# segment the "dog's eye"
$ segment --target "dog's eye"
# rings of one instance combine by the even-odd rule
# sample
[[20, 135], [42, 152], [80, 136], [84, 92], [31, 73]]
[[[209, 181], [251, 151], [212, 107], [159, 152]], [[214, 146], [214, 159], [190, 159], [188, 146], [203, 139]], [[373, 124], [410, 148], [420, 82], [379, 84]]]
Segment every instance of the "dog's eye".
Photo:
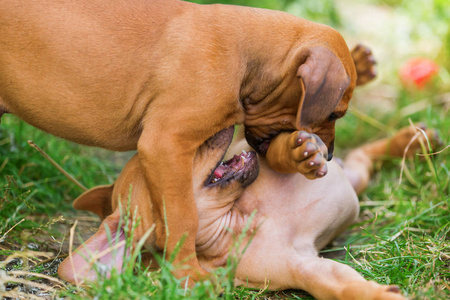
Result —
[[334, 113], [333, 113], [329, 115], [328, 120], [330, 122], [334, 121], [339, 117]]

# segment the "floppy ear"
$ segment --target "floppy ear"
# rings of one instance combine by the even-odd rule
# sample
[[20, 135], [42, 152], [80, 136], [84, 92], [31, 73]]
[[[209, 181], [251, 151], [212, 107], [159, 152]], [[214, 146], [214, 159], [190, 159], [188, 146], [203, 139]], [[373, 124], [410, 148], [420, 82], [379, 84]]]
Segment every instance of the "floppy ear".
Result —
[[90, 211], [98, 215], [102, 220], [112, 213], [112, 204], [111, 206], [113, 187], [114, 189], [114, 184], [109, 185], [98, 186], [91, 189], [85, 192], [76, 199], [73, 204], [73, 208], [80, 210], [85, 210]]
[[[119, 228], [120, 212], [118, 208], [114, 213], [108, 216], [101, 224], [97, 232], [65, 259], [60, 265], [58, 269], [58, 275], [64, 280], [77, 285], [81, 284], [88, 280], [91, 281], [97, 279], [98, 271], [104, 274], [108, 277], [113, 267], [119, 272], [121, 272], [125, 250], [125, 236], [123, 228]], [[106, 225], [109, 229], [104, 229]], [[93, 267], [96, 263], [97, 268]]]
[[303, 62], [297, 70], [297, 75], [300, 79], [303, 91], [303, 99], [301, 99], [299, 109], [297, 115], [297, 124], [301, 127], [310, 127], [314, 125], [322, 123], [324, 119], [331, 113], [342, 97], [350, 83], [350, 78], [347, 74], [342, 63], [332, 51], [322, 46], [318, 46], [309, 48], [301, 54]]

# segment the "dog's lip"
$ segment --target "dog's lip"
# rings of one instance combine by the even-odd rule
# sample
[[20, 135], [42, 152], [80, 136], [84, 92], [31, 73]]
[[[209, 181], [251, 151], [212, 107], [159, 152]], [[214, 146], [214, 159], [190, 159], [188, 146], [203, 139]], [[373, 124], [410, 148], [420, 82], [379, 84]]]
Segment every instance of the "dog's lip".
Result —
[[249, 130], [246, 129], [245, 134], [246, 139], [249, 145], [254, 149], [255, 149], [258, 154], [265, 155], [273, 138], [281, 132], [276, 130], [271, 130], [269, 134], [262, 136], [258, 136]]
[[212, 186], [220, 184], [224, 182], [228, 182], [233, 179], [234, 179], [250, 170], [254, 164], [250, 163], [257, 159], [256, 151], [247, 151], [243, 150], [239, 155], [235, 155], [230, 159], [226, 161], [220, 161], [216, 167], [213, 170], [207, 182], [207, 186]]

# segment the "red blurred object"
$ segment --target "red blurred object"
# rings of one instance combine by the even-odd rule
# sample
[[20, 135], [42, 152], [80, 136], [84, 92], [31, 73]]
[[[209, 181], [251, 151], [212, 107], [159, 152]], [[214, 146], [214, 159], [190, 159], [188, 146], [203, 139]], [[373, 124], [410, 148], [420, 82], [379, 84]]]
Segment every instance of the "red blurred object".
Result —
[[406, 62], [400, 69], [400, 77], [402, 81], [405, 85], [409, 86], [413, 85], [420, 89], [424, 88], [427, 83], [438, 73], [439, 67], [435, 62], [429, 59], [423, 58], [413, 58]]

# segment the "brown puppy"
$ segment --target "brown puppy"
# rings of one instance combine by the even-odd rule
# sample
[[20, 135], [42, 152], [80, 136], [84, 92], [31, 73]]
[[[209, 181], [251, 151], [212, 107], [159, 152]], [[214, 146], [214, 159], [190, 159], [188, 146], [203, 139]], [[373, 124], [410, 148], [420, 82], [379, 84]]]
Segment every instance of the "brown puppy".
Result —
[[[333, 29], [280, 12], [242, 7], [218, 5], [203, 6], [176, 0], [125, 0], [109, 1], [87, 0], [78, 1], [62, 0], [22, 1], [3, 0], [0, 7], [0, 114], [10, 112], [42, 130], [78, 143], [121, 151], [137, 149], [139, 163], [153, 202], [153, 213], [156, 226], [156, 248], [163, 249], [166, 239], [163, 217], [165, 207], [169, 234], [167, 249], [170, 254], [184, 234], [188, 235], [176, 261], [187, 260], [191, 268], [176, 275], [197, 279], [205, 275], [195, 255], [195, 241], [198, 225], [198, 216], [194, 198], [192, 173], [195, 154], [200, 146], [212, 135], [234, 124], [245, 124], [247, 141], [260, 153], [265, 153], [272, 138], [282, 131], [305, 130], [317, 134], [329, 150], [319, 165], [308, 166], [309, 178], [322, 177], [326, 172], [325, 159], [331, 159], [335, 120], [345, 114], [356, 80], [355, 69], [348, 49], [342, 37]], [[304, 145], [297, 145], [301, 153]], [[284, 171], [297, 171], [291, 167]]]
[[[351, 152], [346, 160], [344, 170], [333, 161], [329, 162], [329, 174], [322, 179], [310, 181], [300, 174], [280, 174], [271, 169], [263, 157], [260, 161], [260, 171], [257, 179], [258, 163], [255, 152], [242, 152], [217, 166], [217, 159], [221, 158], [232, 136], [231, 129], [221, 131], [199, 148], [194, 165], [194, 188], [200, 221], [196, 242], [196, 248], [201, 265], [208, 270], [225, 265], [233, 242], [233, 235], [241, 234], [252, 213], [257, 212], [240, 251], [252, 240], [237, 268], [235, 283], [253, 287], [275, 289], [304, 289], [319, 299], [401, 300], [406, 298], [398, 294], [399, 288], [392, 286], [385, 286], [364, 280], [362, 276], [346, 265], [318, 257], [318, 251], [353, 222], [358, 213], [358, 200], [354, 189], [360, 191], [365, 188], [375, 160], [382, 156], [401, 154], [415, 132], [412, 128], [404, 128], [392, 138], [368, 144]], [[143, 197], [150, 197], [137, 159], [133, 158], [124, 169], [114, 186], [98, 187], [86, 192], [75, 201], [74, 207], [92, 211], [105, 218], [98, 232], [61, 264], [58, 272], [62, 278], [73, 283], [96, 278], [97, 274], [83, 257], [89, 257], [109, 247], [103, 225], [107, 223], [114, 236], [123, 232], [117, 225], [119, 221], [118, 201], [126, 205], [131, 185], [131, 211], [136, 211], [138, 216], [142, 217], [140, 225], [133, 235], [138, 241], [152, 225], [152, 216], [148, 214], [152, 202], [137, 201]], [[109, 253], [98, 260], [109, 271], [112, 265], [120, 269], [125, 249], [123, 245], [117, 250], [120, 256], [116, 261]], [[250, 147], [242, 139], [230, 147], [231, 151]], [[146, 248], [154, 251], [155, 236], [146, 241]], [[420, 146], [417, 140], [412, 145], [409, 154]], [[431, 138], [432, 131], [426, 131]]]

